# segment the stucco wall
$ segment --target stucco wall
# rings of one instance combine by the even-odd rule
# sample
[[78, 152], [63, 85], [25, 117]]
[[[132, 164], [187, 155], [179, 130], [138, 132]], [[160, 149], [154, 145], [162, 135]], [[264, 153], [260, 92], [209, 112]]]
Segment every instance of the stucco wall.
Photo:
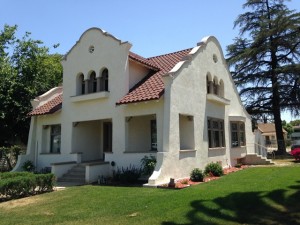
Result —
[[[240, 157], [248, 151], [247, 147], [236, 149], [231, 149], [231, 136], [229, 116], [238, 116], [245, 121], [246, 129], [246, 137], [247, 143], [253, 143], [253, 137], [250, 118], [244, 109], [241, 103], [237, 92], [227, 68], [220, 45], [215, 38], [211, 37], [207, 39], [204, 39], [201, 45], [192, 50], [193, 53], [186, 62], [171, 71], [171, 76], [164, 77], [165, 89], [165, 118], [169, 117], [171, 121], [164, 121], [164, 137], [169, 137], [164, 140], [164, 145], [165, 153], [158, 155], [159, 161], [162, 166], [159, 171], [157, 170], [150, 179], [150, 183], [168, 182], [171, 177], [179, 178], [188, 176], [193, 168], [198, 167], [202, 169], [210, 162], [221, 162], [223, 167], [229, 166], [234, 163], [235, 158]], [[194, 129], [195, 143], [195, 152], [189, 152], [179, 151], [179, 116], [180, 114], [193, 116], [195, 131]], [[207, 118], [210, 117], [224, 120], [225, 141], [226, 147], [212, 149], [208, 148]], [[218, 80], [224, 82], [224, 91], [225, 105], [222, 101], [216, 102], [207, 99], [206, 78], [207, 74]]]

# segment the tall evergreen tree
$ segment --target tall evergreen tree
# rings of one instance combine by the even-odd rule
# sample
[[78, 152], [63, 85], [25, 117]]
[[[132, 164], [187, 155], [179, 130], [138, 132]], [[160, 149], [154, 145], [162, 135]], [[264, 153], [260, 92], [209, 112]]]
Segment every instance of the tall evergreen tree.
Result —
[[286, 154], [284, 138], [282, 129], [281, 112], [287, 110], [291, 111], [295, 115], [300, 115], [300, 42], [300, 13], [288, 9], [285, 4], [285, 0], [247, 0], [243, 7], [250, 10], [238, 16], [233, 26], [240, 28], [240, 36], [234, 39], [234, 43], [227, 47], [228, 55], [228, 61], [231, 69], [233, 69], [232, 76], [240, 91], [241, 97], [245, 104], [247, 110], [252, 116], [263, 115], [273, 115], [276, 130], [278, 149], [279, 154]]

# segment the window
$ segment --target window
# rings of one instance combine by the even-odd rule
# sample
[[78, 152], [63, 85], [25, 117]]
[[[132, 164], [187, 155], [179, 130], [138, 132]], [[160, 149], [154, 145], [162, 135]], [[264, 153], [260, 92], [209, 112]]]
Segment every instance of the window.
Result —
[[210, 92], [210, 84], [211, 80], [210, 82], [207, 75], [206, 79], [207, 89], [207, 94], [211, 93]]
[[244, 122], [231, 122], [231, 147], [236, 147], [245, 146], [246, 142], [245, 141], [245, 126]]
[[97, 84], [96, 73], [93, 71], [90, 76], [90, 85], [89, 90], [90, 88], [89, 92], [91, 93], [93, 93], [97, 92]]
[[112, 123], [110, 122], [104, 122], [103, 125], [103, 151], [106, 152], [112, 152]]
[[224, 127], [224, 120], [212, 118], [209, 118], [208, 121], [208, 136], [209, 148], [224, 147], [225, 147]]
[[219, 95], [219, 87], [217, 79], [215, 78], [213, 82], [213, 94], [218, 95]]
[[104, 69], [102, 73], [101, 80], [101, 91], [108, 91], [109, 88], [108, 83], [108, 75], [109, 77], [108, 72], [108, 70], [106, 69]]
[[80, 94], [85, 94], [85, 85], [84, 76], [82, 73], [79, 77], [80, 92]]
[[155, 150], [153, 151], [157, 150], [157, 129], [156, 120], [151, 120], [151, 150]]
[[61, 139], [61, 125], [53, 125], [51, 126], [50, 143], [50, 153], [60, 153]]

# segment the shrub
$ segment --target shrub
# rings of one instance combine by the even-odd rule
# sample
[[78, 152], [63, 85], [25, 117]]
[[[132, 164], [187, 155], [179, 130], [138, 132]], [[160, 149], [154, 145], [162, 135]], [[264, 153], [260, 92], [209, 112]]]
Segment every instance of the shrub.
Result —
[[191, 180], [196, 182], [203, 181], [204, 175], [202, 171], [203, 170], [201, 170], [198, 168], [194, 168], [190, 174], [190, 178]]
[[7, 199], [12, 199], [32, 195], [45, 192], [52, 191], [54, 183], [54, 174], [36, 174], [25, 172], [9, 172], [1, 174], [0, 185], [0, 197]]
[[116, 181], [123, 183], [136, 183], [142, 174], [141, 169], [137, 168], [134, 166], [130, 165], [129, 167], [125, 168], [122, 167], [120, 170], [119, 167], [115, 173], [114, 172], [113, 180]]
[[223, 174], [223, 170], [222, 166], [218, 163], [212, 163], [214, 162], [210, 163], [205, 167], [204, 173], [207, 174], [205, 175], [212, 174], [214, 176], [222, 176]]
[[156, 159], [154, 156], [144, 156], [141, 160], [142, 174], [145, 175], [151, 175], [153, 172], [155, 168], [157, 160]]
[[35, 168], [35, 167], [32, 161], [28, 160], [27, 161], [26, 160], [22, 166], [22, 169], [25, 171], [29, 172], [33, 172]]

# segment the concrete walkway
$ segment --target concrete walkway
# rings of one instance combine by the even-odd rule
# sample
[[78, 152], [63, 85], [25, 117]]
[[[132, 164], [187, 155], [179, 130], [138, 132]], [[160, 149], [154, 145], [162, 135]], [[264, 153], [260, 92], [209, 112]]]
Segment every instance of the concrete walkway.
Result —
[[56, 182], [55, 186], [54, 184], [54, 189], [57, 190], [61, 190], [66, 188], [67, 187], [80, 186], [85, 185], [85, 183], [77, 182]]

